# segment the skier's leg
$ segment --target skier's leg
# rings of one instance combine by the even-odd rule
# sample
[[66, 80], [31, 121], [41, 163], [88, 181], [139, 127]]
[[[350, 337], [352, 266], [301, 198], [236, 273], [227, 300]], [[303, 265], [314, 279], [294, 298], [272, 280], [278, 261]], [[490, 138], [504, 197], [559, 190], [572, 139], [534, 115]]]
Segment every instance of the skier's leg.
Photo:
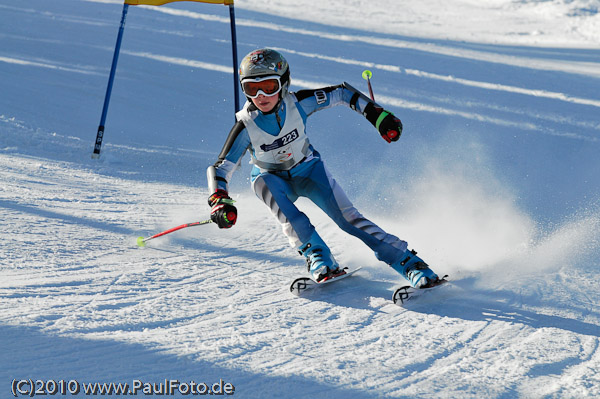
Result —
[[256, 194], [270, 209], [272, 213], [281, 224], [284, 233], [288, 237], [290, 244], [306, 257], [309, 271], [318, 282], [331, 274], [335, 273], [339, 267], [328, 247], [323, 241], [306, 215], [299, 210], [293, 202], [298, 198], [287, 181], [273, 174], [266, 173], [260, 175], [254, 179], [252, 186]]
[[342, 189], [329, 173], [321, 160], [312, 170], [311, 175], [301, 183], [301, 187], [295, 187], [298, 194], [307, 196], [329, 216], [333, 219], [342, 230], [360, 239], [375, 252], [378, 259], [390, 264], [400, 258], [407, 248], [407, 243], [395, 236], [387, 233], [374, 223], [366, 218], [355, 208]]
[[315, 230], [307, 216], [299, 210], [294, 204], [297, 197], [288, 183], [283, 179], [275, 175], [269, 173], [265, 173], [257, 176], [252, 183], [252, 187], [257, 197], [267, 205], [274, 217], [278, 220], [282, 227], [284, 233], [288, 238], [290, 243], [295, 249], [303, 243], [308, 241]]
[[387, 233], [373, 222], [365, 218], [352, 204], [344, 192], [327, 170], [323, 163], [319, 162], [313, 169], [310, 177], [311, 183], [305, 183], [304, 192], [322, 209], [346, 232], [360, 239], [373, 250], [377, 258], [387, 263], [410, 281], [411, 285], [416, 286], [424, 285], [431, 281], [437, 280], [437, 275], [413, 252], [407, 251], [407, 243], [395, 236]]

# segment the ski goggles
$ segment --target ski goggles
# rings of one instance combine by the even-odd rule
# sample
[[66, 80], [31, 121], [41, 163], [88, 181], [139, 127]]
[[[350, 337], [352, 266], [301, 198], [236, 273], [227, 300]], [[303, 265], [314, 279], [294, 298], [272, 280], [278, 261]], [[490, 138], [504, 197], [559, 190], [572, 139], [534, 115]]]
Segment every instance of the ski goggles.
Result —
[[257, 98], [260, 93], [266, 96], [273, 96], [280, 92], [282, 88], [281, 81], [279, 76], [267, 76], [253, 79], [244, 79], [241, 83], [242, 89], [246, 96], [253, 98]]

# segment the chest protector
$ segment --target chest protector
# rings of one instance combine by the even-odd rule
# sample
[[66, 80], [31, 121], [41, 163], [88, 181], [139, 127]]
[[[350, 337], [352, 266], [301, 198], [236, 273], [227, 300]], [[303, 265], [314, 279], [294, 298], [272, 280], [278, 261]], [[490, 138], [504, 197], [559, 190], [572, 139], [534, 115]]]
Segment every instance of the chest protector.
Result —
[[253, 120], [258, 116], [259, 111], [248, 112], [247, 108], [251, 104], [247, 102], [243, 109], [236, 114], [237, 118], [244, 123], [249, 135], [252, 146], [252, 158], [251, 162], [263, 170], [289, 170], [309, 154], [310, 150], [310, 144], [305, 132], [305, 124], [295, 104], [291, 97], [286, 95], [283, 99], [286, 109], [286, 115], [284, 124], [278, 135], [274, 136], [261, 129]]

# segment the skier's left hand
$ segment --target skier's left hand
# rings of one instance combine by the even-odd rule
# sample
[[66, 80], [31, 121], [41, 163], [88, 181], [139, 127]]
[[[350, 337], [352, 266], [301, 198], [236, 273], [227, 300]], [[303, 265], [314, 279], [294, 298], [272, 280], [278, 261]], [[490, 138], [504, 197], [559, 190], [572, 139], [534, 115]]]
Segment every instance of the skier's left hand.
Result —
[[403, 127], [401, 121], [390, 112], [383, 110], [382, 111], [378, 118], [376, 126], [383, 139], [390, 143], [399, 139], [402, 132]]

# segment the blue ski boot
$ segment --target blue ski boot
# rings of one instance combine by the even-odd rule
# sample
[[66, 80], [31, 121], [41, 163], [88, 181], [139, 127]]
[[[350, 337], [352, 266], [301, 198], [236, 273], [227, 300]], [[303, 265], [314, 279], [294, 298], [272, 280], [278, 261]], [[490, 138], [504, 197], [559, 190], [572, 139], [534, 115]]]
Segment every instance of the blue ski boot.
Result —
[[332, 255], [330, 250], [323, 240], [321, 238], [316, 231], [311, 236], [309, 240], [303, 244], [298, 248], [300, 254], [306, 257], [307, 264], [309, 273], [310, 273], [315, 281], [319, 282], [332, 276], [339, 273], [339, 265]]
[[439, 279], [437, 275], [429, 267], [422, 259], [417, 256], [417, 252], [413, 250], [409, 251], [406, 251], [404, 255], [397, 261], [390, 266], [400, 273], [404, 277], [405, 277], [414, 288], [426, 288]]

